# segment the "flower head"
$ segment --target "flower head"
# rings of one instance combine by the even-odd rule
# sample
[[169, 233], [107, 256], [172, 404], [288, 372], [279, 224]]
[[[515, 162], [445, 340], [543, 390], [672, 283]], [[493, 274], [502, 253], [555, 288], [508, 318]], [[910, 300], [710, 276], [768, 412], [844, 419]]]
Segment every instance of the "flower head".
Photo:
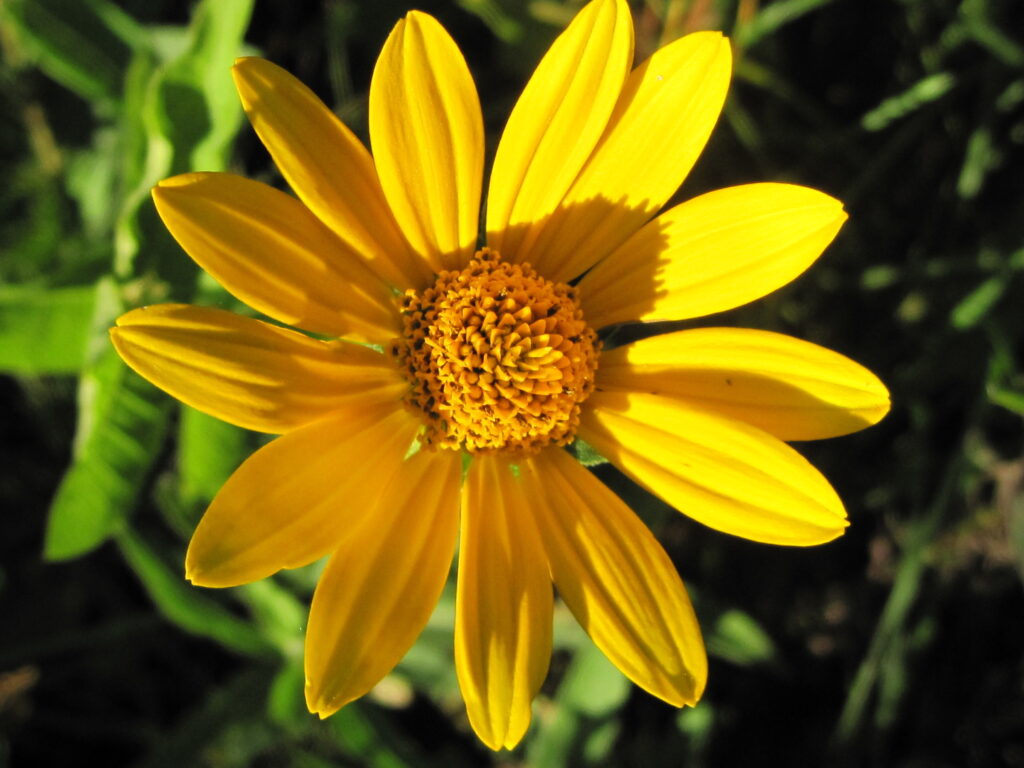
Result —
[[246, 113], [297, 197], [230, 174], [190, 174], [163, 181], [153, 192], [160, 215], [183, 248], [230, 292], [270, 318], [329, 340], [215, 309], [166, 304], [134, 310], [120, 318], [112, 340], [129, 366], [187, 404], [243, 427], [280, 435], [250, 457], [224, 485], [197, 528], [185, 560], [188, 579], [205, 587], [241, 584], [330, 555], [313, 599], [306, 641], [307, 703], [325, 717], [372, 688], [410, 648], [440, 595], [459, 538], [455, 664], [471, 724], [489, 747], [513, 747], [523, 736], [550, 658], [553, 585], [596, 644], [633, 682], [678, 707], [698, 701], [708, 671], [699, 627], [679, 576], [660, 545], [627, 506], [563, 449], [579, 437], [635, 481], [691, 517], [726, 532], [764, 542], [807, 546], [834, 539], [847, 526], [843, 506], [826, 480], [784, 441], [838, 436], [873, 424], [888, 411], [888, 393], [872, 373], [834, 352], [779, 334], [736, 328], [707, 328], [662, 334], [603, 352], [597, 331], [616, 322], [691, 319], [747, 303], [793, 280], [819, 256], [846, 219], [840, 203], [817, 191], [787, 184], [751, 184], [708, 193], [661, 212], [703, 148], [722, 107], [730, 74], [730, 47], [718, 33], [695, 33], [666, 46], [634, 69], [630, 12], [623, 0], [594, 0], [582, 10], [544, 57], [513, 110], [498, 146], [486, 195], [485, 236], [478, 238], [484, 159], [484, 132], [476, 89], [457, 46], [433, 17], [413, 11], [396, 25], [379, 57], [371, 85], [369, 123], [373, 157], [308, 89], [267, 60], [241, 59], [233, 71]]

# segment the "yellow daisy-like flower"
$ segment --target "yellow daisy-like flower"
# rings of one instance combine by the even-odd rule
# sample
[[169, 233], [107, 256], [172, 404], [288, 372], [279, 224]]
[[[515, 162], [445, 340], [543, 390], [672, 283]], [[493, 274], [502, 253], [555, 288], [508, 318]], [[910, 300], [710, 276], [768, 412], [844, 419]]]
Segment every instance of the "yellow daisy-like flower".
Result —
[[442, 590], [459, 540], [455, 662], [471, 725], [489, 747], [512, 747], [522, 738], [550, 660], [553, 585], [598, 647], [636, 684], [677, 707], [698, 701], [708, 669], [699, 628], [682, 582], [664, 550], [630, 509], [562, 448], [579, 436], [651, 493], [710, 527], [759, 541], [806, 546], [834, 539], [847, 526], [843, 505], [827, 481], [784, 441], [840, 436], [876, 422], [888, 411], [888, 392], [872, 373], [837, 353], [783, 335], [732, 327], [666, 333], [602, 353], [596, 330], [618, 322], [690, 319], [745, 304], [791, 281], [815, 260], [846, 220], [841, 203], [815, 190], [785, 184], [751, 184], [708, 193], [656, 215], [692, 167], [721, 111], [730, 75], [730, 47], [719, 33], [694, 33], [661, 49], [633, 70], [633, 25], [624, 0], [595, 0], [583, 9], [545, 55], [514, 108], [498, 146], [487, 191], [484, 248], [477, 243], [484, 165], [484, 132], [477, 92], [459, 49], [435, 18], [413, 11], [395, 26], [377, 62], [370, 89], [369, 124], [373, 157], [309, 89], [269, 61], [237, 61], [234, 76], [248, 117], [298, 198], [231, 174], [190, 174], [166, 180], [153, 193], [161, 217], [183, 248], [231, 293], [273, 319], [333, 340], [325, 340], [220, 310], [178, 305], [150, 306], [124, 314], [111, 336], [122, 357], [136, 371], [185, 403], [244, 428], [281, 435], [251, 456], [224, 485], [195, 531], [186, 559], [187, 578], [199, 586], [230, 587], [330, 556], [313, 598], [306, 640], [306, 700], [323, 717], [370, 690], [397, 663], [423, 628]]

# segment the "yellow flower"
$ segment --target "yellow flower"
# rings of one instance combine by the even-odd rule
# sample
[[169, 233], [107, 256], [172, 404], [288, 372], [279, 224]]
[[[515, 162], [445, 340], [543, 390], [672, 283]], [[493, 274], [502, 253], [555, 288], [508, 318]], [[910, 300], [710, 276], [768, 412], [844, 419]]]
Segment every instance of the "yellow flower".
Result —
[[730, 75], [730, 48], [719, 33], [694, 33], [661, 49], [634, 70], [632, 21], [624, 0], [595, 0], [584, 8], [544, 57], [513, 110], [498, 146], [486, 196], [485, 235], [478, 237], [484, 163], [484, 132], [477, 92], [460, 50], [434, 18], [412, 11], [395, 26], [377, 62], [370, 90], [369, 121], [374, 157], [307, 88], [267, 60], [240, 59], [233, 70], [245, 111], [297, 198], [230, 174], [189, 174], [164, 181], [153, 192], [159, 213], [183, 249], [226, 288], [257, 311], [331, 341], [215, 309], [176, 305], [147, 306], [120, 317], [112, 338], [123, 359], [143, 376], [192, 407], [246, 428], [281, 435], [251, 456], [228, 481], [200, 522], [186, 556], [187, 577], [198, 586], [239, 585], [331, 555], [313, 598], [306, 641], [306, 696], [310, 710], [326, 717], [373, 687], [401, 658], [425, 624], [444, 586], [458, 538], [456, 669], [472, 726], [489, 747], [512, 747], [522, 738], [550, 659], [553, 584], [598, 647], [636, 684], [673, 705], [693, 705], [704, 689], [707, 667], [700, 631], [682, 582], [664, 551], [630, 509], [562, 448], [579, 436], [642, 486], [709, 527], [759, 541], [807, 546], [836, 538], [847, 524], [842, 504], [828, 482], [785, 442], [842, 435], [875, 423], [888, 411], [888, 392], [872, 373], [838, 354], [783, 335], [739, 328], [709, 328], [664, 334], [602, 353], [595, 330], [624, 321], [679, 320], [737, 307], [788, 283], [815, 261], [846, 219], [840, 203], [815, 190], [784, 184], [750, 184], [704, 194], [655, 216], [691, 169], [721, 111]]

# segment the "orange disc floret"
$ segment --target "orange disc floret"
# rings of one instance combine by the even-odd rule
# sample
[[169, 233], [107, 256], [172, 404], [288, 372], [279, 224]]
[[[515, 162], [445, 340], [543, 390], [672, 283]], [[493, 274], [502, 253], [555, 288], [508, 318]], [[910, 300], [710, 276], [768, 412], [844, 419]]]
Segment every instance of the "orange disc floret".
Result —
[[442, 272], [431, 287], [421, 292], [407, 291], [400, 301], [405, 333], [390, 348], [411, 382], [407, 403], [425, 416], [426, 428], [421, 439], [425, 445], [480, 453], [498, 451], [530, 455], [548, 445], [565, 445], [573, 439], [579, 418], [579, 406], [593, 390], [599, 344], [595, 332], [585, 323], [573, 287], [541, 278], [528, 264], [503, 263], [498, 253], [484, 247], [464, 269]]

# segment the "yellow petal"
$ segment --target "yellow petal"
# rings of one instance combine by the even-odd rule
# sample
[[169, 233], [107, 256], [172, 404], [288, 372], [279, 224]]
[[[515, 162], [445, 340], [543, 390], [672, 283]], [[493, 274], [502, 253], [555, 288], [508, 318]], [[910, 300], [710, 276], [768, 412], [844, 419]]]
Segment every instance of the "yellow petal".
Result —
[[733, 187], [711, 192], [675, 207], [655, 219], [584, 276], [579, 285], [581, 302], [589, 322], [596, 327], [632, 320], [674, 320], [697, 317], [736, 307], [766, 295], [794, 279], [812, 264], [834, 237], [847, 217], [840, 202], [816, 190], [788, 184], [763, 183]]
[[544, 274], [544, 254], [520, 246], [532, 239], [561, 202], [603, 133], [633, 61], [633, 29], [629, 10], [624, 0], [595, 0], [587, 5], [558, 38], [539, 64], [513, 110], [501, 138], [494, 161], [487, 199], [486, 224], [489, 245], [511, 261], [529, 261]]
[[386, 202], [370, 155], [350, 130], [304, 85], [284, 70], [263, 59], [245, 58], [237, 60], [232, 73], [244, 108], [254, 128], [284, 177], [303, 203], [354, 251], [363, 255], [375, 272], [397, 288], [421, 287], [429, 282], [430, 271], [426, 264], [409, 249]]
[[377, 507], [353, 511], [353, 530], [331, 557], [319, 581], [312, 602], [305, 646], [306, 699], [310, 710], [325, 718], [368, 691], [399, 662], [426, 624], [446, 582], [455, 548], [458, 525], [461, 457], [457, 452], [420, 450], [403, 464], [391, 483], [384, 487]]
[[198, 586], [227, 587], [262, 579], [281, 569], [303, 566], [337, 549], [344, 540], [372, 510], [401, 467], [420, 423], [398, 403], [354, 408], [334, 414], [269, 442], [245, 461], [217, 494], [195, 531], [186, 556], [186, 577]]
[[413, 10], [395, 26], [380, 54], [371, 83], [369, 102], [369, 126], [376, 167], [384, 193], [409, 242], [436, 270], [461, 267], [469, 261], [476, 247], [484, 154], [483, 122], [476, 89], [463, 56], [450, 36], [433, 17]]
[[358, 404], [397, 403], [406, 387], [399, 372], [389, 359], [372, 349], [347, 342], [316, 340], [299, 333], [221, 310], [169, 304], [139, 308], [120, 317], [110, 335], [119, 354], [133, 370], [174, 397], [203, 412], [242, 427], [275, 434], [289, 432], [336, 410]]
[[549, 279], [567, 282], [610, 253], [643, 226], [663, 206], [683, 182], [707, 142], [724, 104], [731, 72], [731, 51], [728, 41], [716, 32], [698, 32], [680, 39], [659, 50], [629, 75], [604, 135], [558, 209], [530, 249], [535, 254], [543, 254], [544, 273]]
[[368, 269], [363, 259], [337, 238], [299, 201], [269, 186], [227, 173], [192, 173], [165, 180], [152, 190], [157, 209], [168, 229], [190, 256], [236, 297], [281, 322], [326, 335], [353, 335], [366, 340], [390, 340], [401, 330], [388, 286]]
[[552, 622], [552, 589], [545, 558], [527, 507], [533, 502], [525, 496], [522, 484], [514, 475], [507, 460], [499, 456], [483, 455], [474, 458], [464, 487], [458, 571], [455, 641], [456, 670], [471, 725], [483, 742], [493, 749], [512, 748], [521, 740], [530, 722], [532, 700], [542, 684], [550, 661]]
[[739, 328], [704, 328], [664, 334], [620, 347], [602, 355], [596, 381], [601, 389], [618, 389], [656, 394], [682, 400], [699, 408], [751, 424], [783, 440], [810, 440], [844, 435], [877, 423], [889, 410], [889, 394], [882, 382], [866, 368], [831, 350], [782, 334]]
[[682, 512], [712, 528], [760, 542], [804, 546], [827, 542], [842, 534], [847, 524], [842, 503], [825, 478], [791, 447], [757, 428], [696, 409], [686, 403], [648, 394], [597, 391], [587, 400], [578, 434], [635, 481]]
[[532, 510], [559, 594], [598, 647], [628, 677], [650, 693], [676, 706], [694, 705], [701, 695], [707, 678], [707, 661], [699, 625], [680, 577], [665, 551], [638, 517], [617, 496], [562, 449], [550, 449], [522, 465], [522, 475], [535, 505]]

